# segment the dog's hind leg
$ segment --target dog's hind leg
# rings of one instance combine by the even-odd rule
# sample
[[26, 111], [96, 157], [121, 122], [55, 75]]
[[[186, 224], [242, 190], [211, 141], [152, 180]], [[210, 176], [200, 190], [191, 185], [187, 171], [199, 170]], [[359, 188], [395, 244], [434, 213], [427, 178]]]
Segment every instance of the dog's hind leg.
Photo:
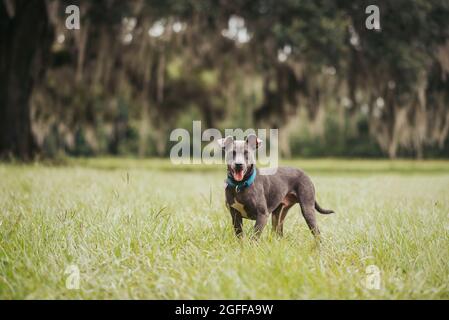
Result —
[[266, 212], [261, 212], [257, 214], [256, 221], [254, 228], [254, 234], [256, 239], [259, 238], [266, 224], [267, 224], [269, 213], [265, 211]]
[[283, 235], [283, 224], [289, 209], [291, 208], [291, 205], [288, 206], [284, 205], [280, 205], [272, 214], [272, 222], [273, 232], [276, 232], [278, 236], [282, 237]]
[[316, 220], [315, 207], [315, 194], [314, 190], [313, 185], [308, 187], [303, 185], [303, 186], [299, 188], [298, 193], [298, 198], [302, 213], [305, 220], [308, 226], [312, 233], [315, 237], [319, 237], [320, 233]]
[[283, 226], [281, 221], [284, 208], [284, 207], [285, 206], [281, 205], [275, 209], [272, 214], [272, 231], [276, 233], [278, 236], [282, 237], [283, 235]]
[[314, 204], [304, 204], [300, 203], [302, 213], [305, 220], [308, 226], [312, 233], [315, 237], [319, 237], [320, 233], [316, 220]]

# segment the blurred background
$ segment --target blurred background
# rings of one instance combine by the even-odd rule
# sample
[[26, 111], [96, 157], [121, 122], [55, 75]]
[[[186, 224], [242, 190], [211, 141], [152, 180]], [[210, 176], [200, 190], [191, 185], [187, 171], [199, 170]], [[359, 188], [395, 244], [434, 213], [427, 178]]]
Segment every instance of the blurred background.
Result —
[[[167, 157], [170, 150], [169, 133], [176, 128], [192, 129], [192, 120], [201, 120], [204, 128], [278, 128], [280, 132], [280, 150], [283, 157], [395, 157], [428, 158], [449, 157], [449, 0], [346, 1], [254, 0], [179, 0], [143, 1], [104, 0], [90, 1], [26, 0], [0, 0], [0, 157], [13, 159], [55, 158], [63, 156], [105, 156]], [[379, 6], [381, 30], [369, 30], [365, 28], [366, 7], [373, 4]], [[71, 4], [80, 6], [80, 30], [67, 30], [65, 8]]]

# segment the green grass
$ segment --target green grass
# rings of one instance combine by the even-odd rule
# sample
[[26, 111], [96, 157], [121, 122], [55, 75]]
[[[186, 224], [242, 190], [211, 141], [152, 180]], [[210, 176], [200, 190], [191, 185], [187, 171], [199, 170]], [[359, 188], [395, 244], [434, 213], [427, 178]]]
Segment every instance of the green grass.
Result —
[[[0, 299], [48, 299], [52, 298], [113, 299], [143, 298], [154, 299], [232, 299], [449, 299], [449, 161], [410, 161], [308, 160], [288, 161], [289, 165], [302, 167], [311, 175], [316, 187], [319, 201], [323, 207], [336, 209], [337, 215], [317, 216], [323, 236], [322, 245], [317, 249], [297, 206], [291, 209], [285, 223], [285, 237], [279, 240], [271, 234], [269, 224], [258, 242], [235, 239], [224, 203], [223, 181], [226, 176], [222, 168], [191, 166], [174, 167], [164, 160], [99, 159], [71, 159], [62, 166], [0, 164]], [[366, 268], [375, 264], [381, 271], [381, 289], [376, 291], [365, 286]], [[76, 265], [80, 271], [80, 290], [67, 290], [65, 269], [70, 265]], [[250, 232], [253, 222], [245, 220], [245, 232]]]

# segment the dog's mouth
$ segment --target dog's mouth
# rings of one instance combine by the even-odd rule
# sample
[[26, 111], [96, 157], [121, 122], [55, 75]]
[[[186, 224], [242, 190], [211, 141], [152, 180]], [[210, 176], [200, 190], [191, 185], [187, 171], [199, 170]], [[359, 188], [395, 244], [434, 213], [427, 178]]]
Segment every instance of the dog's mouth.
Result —
[[237, 169], [233, 169], [233, 177], [235, 181], [242, 181], [244, 177], [245, 171], [244, 172], [243, 168], [239, 168]]

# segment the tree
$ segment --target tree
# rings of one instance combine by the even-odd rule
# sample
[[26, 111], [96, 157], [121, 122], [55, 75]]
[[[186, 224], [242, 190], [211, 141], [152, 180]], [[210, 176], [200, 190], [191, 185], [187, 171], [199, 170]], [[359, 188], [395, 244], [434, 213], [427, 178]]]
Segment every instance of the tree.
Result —
[[[291, 136], [308, 136], [309, 144], [323, 155], [387, 155], [392, 157], [405, 155], [423, 157], [426, 150], [437, 147], [448, 152], [449, 118], [448, 104], [449, 98], [449, 4], [447, 0], [347, 1], [320, 0], [312, 1], [238, 0], [234, 1], [156, 0], [123, 1], [119, 0], [50, 0], [22, 1], [0, 0], [0, 103], [0, 154], [30, 159], [38, 146], [49, 156], [61, 151], [76, 155], [114, 154], [167, 155], [168, 132], [173, 128], [187, 125], [193, 120], [204, 120], [204, 127], [267, 127], [280, 129], [280, 149], [285, 156], [293, 155]], [[74, 2], [80, 9], [81, 30], [68, 30], [65, 26], [65, 7]], [[365, 8], [371, 4], [380, 6], [381, 31], [367, 30]], [[354, 140], [361, 144], [362, 153], [351, 148]], [[50, 59], [46, 59], [51, 44]]]
[[41, 79], [44, 70], [52, 39], [52, 31], [47, 14], [46, 4], [44, 0], [29, 1], [25, 0], [0, 2], [0, 157], [6, 157], [13, 156], [27, 161], [32, 158], [36, 149], [31, 130], [30, 111], [30, 106], [29, 102], [34, 84]]

